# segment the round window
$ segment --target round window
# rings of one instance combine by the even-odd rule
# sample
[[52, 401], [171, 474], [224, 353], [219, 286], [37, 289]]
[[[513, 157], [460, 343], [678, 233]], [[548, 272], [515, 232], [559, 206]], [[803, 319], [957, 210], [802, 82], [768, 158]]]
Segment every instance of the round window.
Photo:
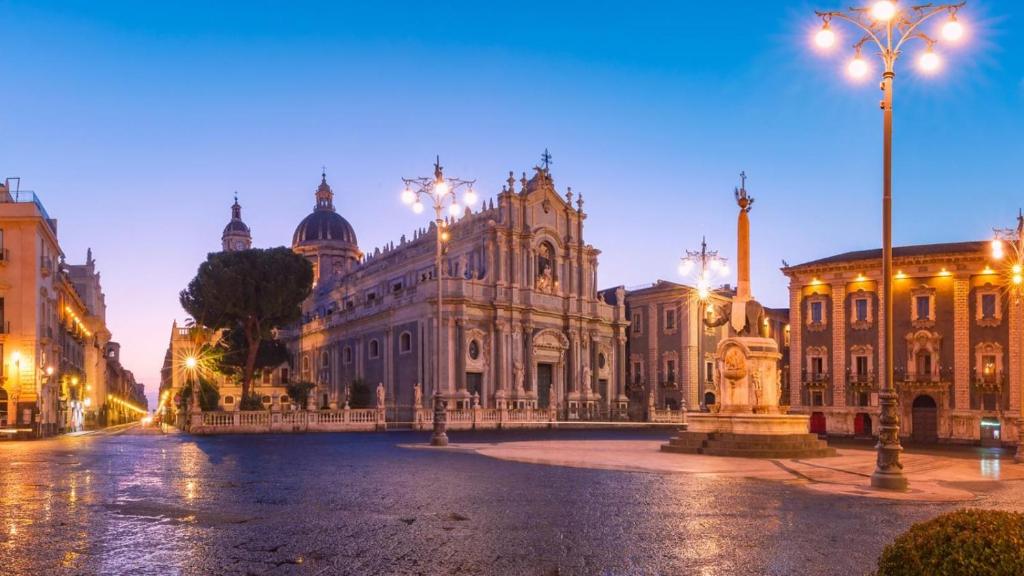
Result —
[[469, 350], [468, 348], [470, 358], [474, 360], [478, 359], [480, 355], [480, 346], [477, 340], [472, 340], [469, 345]]

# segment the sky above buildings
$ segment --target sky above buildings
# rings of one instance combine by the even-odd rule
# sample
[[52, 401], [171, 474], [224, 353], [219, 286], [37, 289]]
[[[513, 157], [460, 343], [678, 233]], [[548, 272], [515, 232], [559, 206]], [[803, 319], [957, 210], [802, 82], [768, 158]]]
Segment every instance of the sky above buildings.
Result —
[[[877, 79], [852, 84], [842, 72], [852, 33], [846, 32], [837, 55], [821, 57], [812, 50], [813, 10], [846, 7], [847, 1], [702, 3], [520, 2], [117, 2], [0, 0], [0, 176], [20, 176], [60, 222], [60, 238], [69, 262], [81, 263], [92, 246], [108, 299], [108, 322], [123, 347], [122, 358], [154, 395], [172, 320], [185, 318], [176, 298], [208, 251], [217, 250], [235, 190], [258, 247], [289, 245], [295, 225], [311, 210], [321, 168], [325, 165], [338, 210], [352, 223], [366, 252], [427, 223], [398, 202], [402, 176], [428, 175], [436, 153], [451, 176], [475, 179], [484, 198], [498, 192], [509, 171], [530, 171], [548, 147], [557, 188], [583, 194], [588, 215], [585, 239], [602, 250], [599, 273], [601, 286], [678, 280], [677, 259], [706, 235], [709, 245], [734, 261], [736, 208], [731, 194], [743, 169], [756, 202], [752, 214], [753, 293], [768, 306], [787, 305], [787, 285], [779, 266], [880, 245], [881, 125]], [[993, 226], [1010, 226], [1024, 196], [1020, 173], [1024, 142], [1024, 4], [974, 0], [960, 13], [969, 35], [960, 48], [939, 46], [946, 66], [938, 76], [924, 76], [913, 68], [914, 45], [902, 60], [895, 87], [894, 236], [898, 245], [987, 238]]]

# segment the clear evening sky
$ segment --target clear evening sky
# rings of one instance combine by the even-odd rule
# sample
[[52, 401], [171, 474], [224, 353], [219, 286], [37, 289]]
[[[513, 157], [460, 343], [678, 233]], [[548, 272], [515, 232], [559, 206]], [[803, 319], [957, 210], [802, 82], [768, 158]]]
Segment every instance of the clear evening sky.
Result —
[[[321, 165], [325, 165], [339, 211], [351, 221], [366, 252], [427, 222], [399, 203], [400, 176], [429, 175], [435, 153], [453, 177], [476, 178], [485, 197], [497, 193], [509, 170], [529, 170], [549, 147], [557, 186], [584, 194], [588, 216], [585, 239], [601, 249], [600, 285], [635, 285], [677, 277], [677, 258], [707, 235], [709, 244], [734, 261], [736, 208], [731, 193], [743, 169], [756, 202], [752, 214], [753, 292], [767, 305], [786, 306], [787, 284], [777, 268], [847, 250], [877, 247], [880, 241], [881, 120], [877, 79], [853, 85], [842, 72], [852, 32], [841, 37], [839, 54], [827, 59], [812, 53], [813, 9], [845, 8], [848, 2], [514, 2], [153, 2], [0, 0], [0, 176], [21, 176], [23, 189], [35, 190], [60, 224], [60, 239], [70, 262], [80, 263], [92, 246], [108, 300], [108, 322], [123, 347], [123, 359], [154, 397], [172, 320], [185, 318], [176, 298], [208, 251], [217, 250], [236, 189], [258, 246], [288, 245], [295, 226], [311, 209]], [[921, 76], [912, 65], [919, 43], [903, 57], [895, 89], [895, 237], [897, 245], [987, 238], [993, 226], [1010, 226], [1021, 203], [1024, 120], [1024, 5], [1016, 1], [971, 1], [960, 14], [969, 34], [959, 49], [940, 46], [946, 66], [938, 77]]]

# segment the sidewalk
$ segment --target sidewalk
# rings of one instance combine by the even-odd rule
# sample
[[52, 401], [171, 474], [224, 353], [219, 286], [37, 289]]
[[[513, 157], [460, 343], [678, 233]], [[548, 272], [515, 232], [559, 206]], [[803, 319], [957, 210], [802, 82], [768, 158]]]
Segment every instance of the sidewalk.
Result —
[[[906, 493], [871, 489], [869, 480], [875, 466], [875, 452], [871, 450], [839, 449], [836, 457], [783, 460], [773, 459], [751, 459], [665, 453], [660, 451], [661, 440], [554, 440], [484, 444], [455, 444], [439, 449], [473, 453], [497, 459], [536, 464], [582, 468], [754, 479], [781, 482], [827, 493], [912, 502], [953, 502], [973, 500], [977, 494], [964, 487], [972, 483], [983, 483], [974, 489], [981, 491], [986, 483], [1024, 480], [1024, 466], [996, 459], [972, 459], [925, 454], [904, 454], [902, 459], [911, 487]], [[406, 445], [411, 448], [430, 448], [424, 445]]]

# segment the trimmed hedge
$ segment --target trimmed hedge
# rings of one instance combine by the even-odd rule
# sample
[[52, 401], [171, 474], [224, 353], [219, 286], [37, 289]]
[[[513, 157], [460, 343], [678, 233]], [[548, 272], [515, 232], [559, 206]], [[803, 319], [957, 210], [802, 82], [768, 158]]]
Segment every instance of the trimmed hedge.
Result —
[[878, 562], [877, 576], [1024, 576], [1024, 514], [992, 510], [965, 509], [942, 515], [927, 521], [915, 524], [884, 549]]

